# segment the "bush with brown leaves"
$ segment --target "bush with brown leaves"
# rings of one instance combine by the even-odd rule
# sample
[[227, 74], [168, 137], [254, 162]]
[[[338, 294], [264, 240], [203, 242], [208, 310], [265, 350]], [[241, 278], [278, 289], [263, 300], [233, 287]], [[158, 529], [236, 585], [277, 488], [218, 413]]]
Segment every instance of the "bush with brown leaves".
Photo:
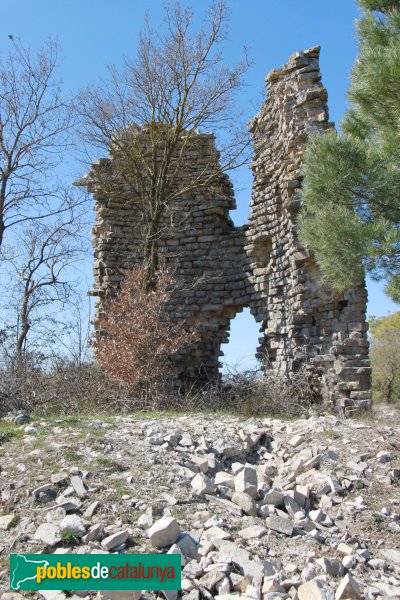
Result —
[[167, 310], [167, 305], [175, 284], [174, 276], [163, 266], [158, 270], [153, 285], [148, 289], [146, 271], [143, 267], [125, 271], [122, 286], [117, 296], [109, 302], [105, 317], [99, 320], [97, 333], [93, 343], [96, 358], [109, 379], [123, 382], [132, 394], [148, 398], [175, 374], [175, 365], [171, 357], [181, 348], [195, 340], [195, 332], [187, 330], [183, 321], [173, 320]]

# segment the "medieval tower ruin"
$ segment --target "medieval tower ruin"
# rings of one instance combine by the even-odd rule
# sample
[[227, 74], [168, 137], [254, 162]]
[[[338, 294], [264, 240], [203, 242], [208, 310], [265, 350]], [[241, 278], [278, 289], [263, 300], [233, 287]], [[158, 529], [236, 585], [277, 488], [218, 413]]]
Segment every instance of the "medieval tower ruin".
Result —
[[[212, 380], [218, 377], [220, 348], [229, 336], [230, 320], [245, 307], [249, 307], [260, 328], [258, 355], [265, 358], [270, 367], [289, 376], [303, 364], [307, 365], [328, 407], [338, 407], [348, 414], [370, 404], [370, 366], [368, 352], [366, 309], [367, 294], [363, 282], [340, 295], [323, 285], [313, 256], [299, 242], [296, 235], [296, 218], [299, 208], [300, 169], [304, 146], [308, 135], [334, 127], [328, 120], [327, 93], [321, 82], [319, 63], [319, 47], [292, 55], [287, 65], [271, 71], [267, 77], [267, 97], [259, 113], [249, 124], [254, 146], [253, 173], [254, 179], [249, 223], [235, 228], [228, 212], [236, 207], [231, 184], [225, 174], [208, 191], [181, 195], [164, 225], [159, 247], [167, 265], [173, 265], [180, 283], [169, 308], [175, 318], [200, 323], [200, 339], [184, 355], [177, 358], [183, 378]], [[129, 201], [130, 189], [108, 195], [98, 182], [106, 176], [112, 181], [113, 166], [111, 158], [103, 158], [94, 164], [90, 173], [81, 181], [95, 197], [96, 222], [93, 232], [95, 259], [94, 271], [95, 285], [94, 294], [98, 296], [97, 315], [103, 314], [107, 296], [117, 290], [122, 278], [122, 270], [138, 265], [139, 253], [140, 222]], [[210, 134], [199, 134], [198, 143], [191, 159], [191, 169], [202, 169], [211, 155], [215, 155], [214, 137]]]

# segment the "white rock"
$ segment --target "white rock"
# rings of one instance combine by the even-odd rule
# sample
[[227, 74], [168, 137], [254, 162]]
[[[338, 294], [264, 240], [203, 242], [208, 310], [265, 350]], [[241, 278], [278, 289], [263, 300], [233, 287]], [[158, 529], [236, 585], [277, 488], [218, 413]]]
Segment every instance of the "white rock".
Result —
[[335, 600], [360, 600], [364, 597], [360, 589], [358, 582], [348, 573], [342, 580], [339, 585], [336, 591], [335, 596]]
[[346, 555], [348, 556], [352, 554], [353, 554], [354, 550], [351, 546], [342, 542], [337, 546], [337, 552], [342, 555]]
[[266, 534], [267, 533], [267, 529], [258, 525], [253, 525], [255, 526], [250, 526], [239, 531], [239, 536], [245, 539], [251, 539], [260, 538]]
[[71, 484], [74, 490], [78, 497], [83, 498], [81, 497], [85, 497], [87, 492], [82, 480], [79, 476], [75, 475], [71, 477]]
[[220, 527], [216, 526], [214, 526], [210, 528], [205, 530], [202, 535], [202, 540], [205, 539], [209, 539], [213, 541], [217, 539], [227, 540], [231, 538], [231, 534]]
[[206, 529], [214, 526], [222, 526], [225, 524], [224, 523], [223, 519], [215, 515], [214, 515], [208, 519], [204, 524], [204, 526]]
[[181, 566], [184, 567], [186, 563], [186, 561], [181, 549], [177, 544], [173, 544], [167, 552], [167, 554], [179, 554], [181, 557]]
[[266, 523], [268, 528], [280, 533], [283, 533], [288, 536], [291, 536], [293, 532], [293, 524], [291, 520], [277, 515], [272, 515], [266, 519]]
[[276, 507], [282, 505], [284, 501], [284, 493], [278, 490], [272, 489], [264, 496], [262, 503], [272, 505]]
[[256, 498], [258, 489], [257, 472], [255, 468], [251, 466], [247, 465], [234, 477], [234, 484], [236, 492], [244, 492], [251, 496], [251, 497]]
[[34, 535], [34, 538], [41, 541], [49, 546], [54, 546], [61, 541], [61, 532], [60, 528], [56, 525], [51, 523], [44, 523], [39, 526]]
[[118, 546], [126, 542], [129, 536], [129, 530], [124, 530], [112, 534], [102, 540], [101, 544], [105, 549], [109, 551]]
[[27, 434], [34, 435], [38, 433], [38, 429], [32, 426], [28, 426], [24, 428], [24, 432]]
[[348, 555], [350, 556], [345, 556], [342, 560], [342, 564], [344, 568], [348, 569], [352, 569], [353, 568], [357, 565], [357, 561], [355, 556], [353, 555]]
[[103, 526], [100, 522], [91, 526], [88, 531], [82, 538], [82, 543], [87, 544], [92, 541], [103, 540], [106, 536], [105, 531]]
[[10, 529], [12, 522], [16, 515], [12, 514], [7, 514], [9, 515], [0, 516], [0, 530], [4, 530], [6, 531]]
[[247, 514], [251, 516], [257, 516], [257, 505], [255, 501], [252, 497], [247, 494], [243, 492], [234, 492], [232, 496], [232, 502], [238, 506]]
[[159, 548], [174, 544], [181, 534], [180, 528], [178, 522], [173, 517], [165, 517], [155, 522], [148, 532], [150, 541], [153, 546]]
[[184, 556], [192, 559], [199, 560], [200, 556], [199, 552], [200, 544], [190, 535], [184, 532], [177, 540], [175, 545], [179, 548]]
[[288, 442], [288, 444], [295, 448], [296, 447], [300, 445], [305, 439], [303, 435], [295, 435], [295, 436], [291, 438]]
[[137, 523], [138, 527], [142, 528], [143, 529], [148, 529], [152, 526], [153, 522], [153, 520], [152, 511], [147, 511], [144, 513], [138, 518]]
[[237, 462], [233, 462], [235, 463], [232, 463], [231, 468], [233, 474], [236, 475], [242, 470], [244, 469], [245, 465], [241, 463]]
[[396, 549], [383, 549], [385, 550], [380, 550], [380, 554], [388, 561], [393, 563], [399, 567], [400, 567], [400, 550]]
[[314, 576], [316, 575], [315, 570], [311, 567], [305, 567], [301, 572], [301, 579], [306, 582], [311, 580], [316, 577]]
[[221, 595], [230, 594], [230, 582], [228, 578], [224, 577], [223, 579], [216, 583], [215, 588], [217, 590], [218, 594], [218, 598], [220, 599]]
[[234, 481], [234, 477], [230, 474], [223, 471], [219, 471], [215, 476], [214, 480], [216, 485], [221, 485], [234, 489], [235, 486]]
[[311, 580], [304, 583], [299, 587], [297, 592], [299, 600], [334, 600], [334, 593], [332, 589], [328, 586], [316, 578]]
[[245, 596], [248, 598], [251, 598], [256, 600], [260, 600], [261, 598], [261, 590], [260, 588], [253, 585], [248, 585], [245, 592]]
[[191, 486], [194, 492], [200, 495], [203, 494], [211, 494], [216, 492], [216, 486], [212, 480], [203, 473], [199, 473], [191, 480]]
[[205, 473], [208, 471], [209, 467], [208, 458], [204, 456], [192, 456], [194, 455], [190, 456], [190, 461], [197, 467], [200, 472]]
[[82, 520], [78, 515], [73, 514], [71, 515], [67, 515], [61, 522], [59, 526], [62, 532], [66, 531], [70, 531], [77, 537], [81, 538], [86, 532], [86, 528]]

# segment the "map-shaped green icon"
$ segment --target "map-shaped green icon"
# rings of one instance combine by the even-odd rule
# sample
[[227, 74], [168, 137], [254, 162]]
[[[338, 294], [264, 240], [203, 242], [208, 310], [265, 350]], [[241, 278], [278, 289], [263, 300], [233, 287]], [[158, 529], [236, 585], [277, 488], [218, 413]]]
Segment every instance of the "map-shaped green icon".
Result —
[[29, 581], [36, 581], [37, 575], [37, 567], [48, 567], [50, 563], [46, 560], [34, 560], [23, 555], [19, 554], [14, 554], [10, 556], [10, 590], [30, 589], [23, 585]]

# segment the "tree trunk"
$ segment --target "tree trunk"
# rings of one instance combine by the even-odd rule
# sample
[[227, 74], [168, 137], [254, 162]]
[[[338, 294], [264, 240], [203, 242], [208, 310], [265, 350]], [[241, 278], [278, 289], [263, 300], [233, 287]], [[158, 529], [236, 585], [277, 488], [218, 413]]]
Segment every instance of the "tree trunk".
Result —
[[20, 314], [21, 330], [18, 336], [16, 344], [16, 353], [20, 356], [23, 352], [30, 326], [28, 317], [29, 313], [28, 303], [29, 297], [26, 291], [25, 292], [23, 302], [20, 310]]
[[144, 255], [146, 274], [145, 286], [147, 291], [154, 289], [156, 283], [154, 277], [158, 269], [159, 265], [158, 237], [160, 234], [160, 222], [164, 207], [160, 202], [157, 207], [154, 215], [151, 219], [146, 228], [144, 243]]

